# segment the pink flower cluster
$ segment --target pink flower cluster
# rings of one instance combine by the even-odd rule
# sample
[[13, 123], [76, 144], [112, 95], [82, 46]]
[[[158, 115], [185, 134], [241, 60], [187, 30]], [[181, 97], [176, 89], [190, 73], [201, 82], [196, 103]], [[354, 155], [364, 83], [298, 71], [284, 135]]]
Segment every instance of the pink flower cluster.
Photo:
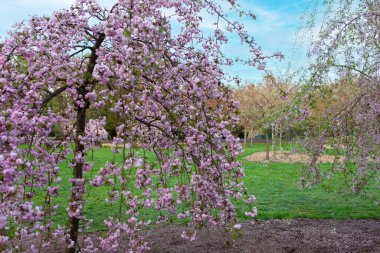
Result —
[[100, 120], [90, 119], [87, 124], [86, 126], [85, 135], [81, 137], [81, 141], [86, 148], [91, 148], [95, 146], [100, 144], [103, 141], [107, 140], [109, 135], [108, 134], [104, 127], [106, 123], [106, 119], [105, 117]]

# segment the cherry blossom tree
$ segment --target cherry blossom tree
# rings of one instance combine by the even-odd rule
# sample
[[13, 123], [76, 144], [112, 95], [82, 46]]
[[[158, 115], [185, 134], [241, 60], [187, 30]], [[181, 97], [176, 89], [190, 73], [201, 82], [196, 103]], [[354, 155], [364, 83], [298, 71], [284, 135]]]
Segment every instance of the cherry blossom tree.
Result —
[[[144, 219], [143, 209], [159, 210], [158, 223], [167, 220], [174, 215], [200, 227], [208, 225], [236, 226], [236, 210], [232, 200], [239, 200], [245, 191], [242, 181], [244, 174], [242, 166], [236, 159], [241, 152], [240, 141], [229, 132], [237, 123], [237, 103], [220, 88], [227, 79], [220, 66], [233, 64], [233, 60], [225, 57], [221, 49], [228, 40], [225, 34], [230, 32], [238, 35], [251, 53], [249, 58], [237, 60], [262, 70], [266, 58], [241, 24], [230, 20], [224, 9], [254, 18], [253, 13], [241, 11], [235, 1], [187, 0], [180, 1], [164, 0], [120, 0], [110, 9], [100, 7], [94, 0], [79, 0], [71, 8], [54, 12], [51, 16], [35, 17], [17, 24], [2, 43], [0, 54], [0, 197], [0, 243], [7, 246], [11, 229], [21, 241], [37, 242], [19, 251], [38, 252], [56, 238], [66, 242], [68, 252], [95, 252], [100, 248], [106, 251], [117, 251], [122, 240], [127, 240], [129, 251], [142, 252], [150, 248], [138, 231], [151, 221]], [[122, 121], [117, 128], [113, 151], [122, 155], [122, 162], [109, 161], [89, 182], [84, 177], [95, 165], [86, 159], [86, 153], [104, 133], [93, 130], [94, 126], [104, 126], [103, 119], [88, 119], [89, 109], [101, 109], [106, 103], [111, 104], [111, 111], [118, 114]], [[91, 188], [96, 195], [96, 189], [106, 185], [113, 186], [108, 199], [119, 206], [119, 214], [104, 221], [108, 228], [107, 235], [94, 242], [88, 236], [83, 242], [79, 240], [80, 227], [86, 223], [84, 194]], [[68, 207], [69, 225], [54, 224], [53, 218], [59, 208], [53, 200], [59, 193], [60, 170], [59, 163], [67, 159], [72, 154], [71, 198]], [[202, 16], [205, 12], [216, 17], [215, 29], [211, 33], [202, 29]], [[53, 127], [58, 125], [63, 128], [63, 137], [57, 142], [48, 137]], [[251, 204], [247, 216], [254, 216], [257, 212], [252, 206], [255, 197], [247, 196], [246, 202]], [[53, 101], [61, 97], [67, 102], [64, 107], [50, 108]], [[155, 154], [157, 163], [150, 162], [144, 154], [149, 151]], [[196, 231], [184, 233], [183, 238], [194, 239]], [[44, 203], [39, 205], [34, 201], [42, 196]], [[206, 106], [207, 101], [214, 101], [212, 107]]]
[[[329, 143], [336, 150], [344, 149], [344, 162], [332, 167], [333, 171], [337, 169], [352, 177], [351, 187], [354, 192], [361, 191], [371, 178], [377, 175], [378, 183], [380, 179], [380, 106], [379, 102], [380, 92], [380, 82], [379, 78], [380, 68], [379, 58], [380, 54], [380, 2], [375, 0], [363, 1], [339, 0], [335, 1], [328, 1], [320, 8], [323, 12], [323, 18], [324, 22], [318, 35], [318, 39], [314, 41], [310, 54], [313, 58], [315, 63], [310, 66], [311, 76], [308, 82], [308, 90], [305, 97], [308, 98], [313, 93], [319, 90], [324, 84], [331, 83], [330, 78], [334, 76], [343, 81], [356, 92], [348, 95], [340, 106], [329, 106], [318, 124], [307, 133], [306, 142], [314, 157], [318, 157], [324, 149], [324, 144]], [[308, 171], [315, 175], [319, 175], [319, 169], [315, 163], [317, 159], [313, 159]], [[317, 13], [312, 17], [318, 17]]]
[[106, 123], [106, 118], [104, 117], [103, 119], [99, 120], [90, 119], [87, 123], [86, 129], [85, 132], [85, 136], [91, 136], [91, 138], [89, 141], [92, 145], [93, 146], [99, 145], [101, 142], [108, 139], [108, 133], [104, 127]]

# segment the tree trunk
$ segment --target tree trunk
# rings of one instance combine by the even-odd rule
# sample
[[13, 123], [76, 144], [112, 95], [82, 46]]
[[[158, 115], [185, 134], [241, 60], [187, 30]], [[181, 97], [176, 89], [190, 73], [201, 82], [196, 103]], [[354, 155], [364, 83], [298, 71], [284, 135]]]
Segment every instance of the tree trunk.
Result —
[[[75, 139], [74, 143], [75, 147], [74, 158], [76, 154], [81, 153], [84, 155], [84, 147], [79, 140], [79, 136], [83, 136], [85, 132], [86, 124], [86, 115], [88, 100], [84, 108], [78, 108], [77, 115], [77, 119]], [[72, 253], [76, 253], [77, 244], [78, 238], [79, 223], [79, 219], [75, 217], [71, 217], [69, 221], [70, 223], [70, 240], [74, 242], [74, 246], [66, 251]], [[76, 163], [73, 159], [75, 166], [73, 170], [73, 179], [79, 179], [83, 178], [83, 162]], [[73, 190], [71, 198], [71, 202], [82, 201], [76, 195]], [[73, 181], [72, 185], [73, 189], [75, 187], [75, 183]]]
[[282, 143], [283, 132], [281, 131], [283, 131], [282, 124], [280, 126], [279, 140], [280, 144], [279, 142], [280, 146], [280, 150], [283, 150]]
[[265, 134], [266, 140], [266, 160], [269, 160], [269, 134], [267, 129]]
[[314, 153], [312, 157], [312, 159], [310, 167], [311, 172], [314, 174], [313, 177], [313, 185], [321, 183], [320, 182], [321, 177], [320, 175], [320, 171], [317, 166], [317, 162], [319, 155], [319, 153]]
[[252, 129], [251, 131], [251, 135], [250, 142], [250, 147], [254, 146], [253, 145], [253, 137], [254, 133]]
[[247, 134], [248, 136], [246, 129], [244, 129], [244, 140], [243, 145], [244, 149], [246, 146], [247, 138]]
[[274, 154], [275, 150], [276, 136], [276, 128], [274, 124], [272, 126], [272, 151]]
[[[94, 89], [95, 84], [93, 82], [92, 77], [98, 57], [96, 50], [100, 48], [101, 45], [105, 39], [105, 34], [101, 33], [97, 38], [93, 47], [92, 52], [89, 58], [89, 63], [88, 63], [86, 72], [84, 75], [84, 79], [83, 84], [77, 87], [78, 99], [84, 100], [84, 106], [82, 107], [78, 106], [75, 108], [77, 112], [77, 117], [75, 138], [74, 142], [75, 146], [74, 160], [76, 154], [81, 153], [83, 157], [85, 148], [80, 142], [79, 137], [84, 135], [86, 127], [86, 112], [90, 105], [90, 101], [85, 98], [87, 93]], [[73, 247], [67, 249], [67, 253], [76, 253], [78, 244], [79, 219], [76, 217], [69, 217], [70, 229], [70, 240], [74, 243]], [[73, 179], [79, 179], [83, 178], [83, 161], [79, 162], [75, 162], [75, 159], [73, 162], [75, 165], [73, 169]], [[82, 196], [76, 196], [74, 188], [76, 183], [74, 181], [72, 184], [73, 189], [72, 191], [71, 202], [82, 202]]]

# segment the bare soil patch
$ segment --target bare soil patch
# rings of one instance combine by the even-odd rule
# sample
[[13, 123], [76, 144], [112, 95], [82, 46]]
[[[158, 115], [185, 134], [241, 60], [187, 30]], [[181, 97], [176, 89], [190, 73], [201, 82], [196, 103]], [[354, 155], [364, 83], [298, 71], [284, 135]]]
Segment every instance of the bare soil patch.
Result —
[[[266, 160], [266, 152], [260, 152], [254, 153], [246, 157], [245, 159], [249, 161], [262, 162], [267, 162], [272, 161], [270, 162], [292, 163], [307, 163], [311, 162], [311, 157], [307, 154], [302, 153], [298, 153], [282, 150], [284, 151], [276, 151], [274, 152], [270, 151], [269, 154], [269, 160]], [[330, 155], [327, 155], [323, 154], [318, 158], [317, 162], [320, 163], [334, 163], [335, 161], [335, 157]], [[339, 158], [338, 161], [342, 161], [342, 158]]]
[[[206, 228], [201, 230], [194, 241], [185, 240], [181, 238], [181, 234], [186, 228], [179, 225], [171, 225], [158, 227], [142, 232], [145, 236], [151, 248], [151, 253], [253, 253], [262, 252], [266, 253], [277, 252], [303, 252], [307, 253], [322, 252], [332, 252], [336, 253], [343, 252], [380, 252], [380, 220], [371, 219], [361, 220], [340, 220], [326, 219], [322, 220], [314, 219], [299, 219], [281, 220], [271, 219], [271, 220], [252, 222], [243, 222], [241, 229], [241, 234], [236, 240], [232, 241], [225, 234], [221, 228]], [[55, 252], [53, 253], [65, 252], [65, 246], [61, 243], [54, 243], [41, 252]], [[127, 241], [122, 241], [122, 248], [117, 252], [126, 252]], [[90, 234], [92, 237], [97, 238], [102, 232]]]
[[101, 143], [101, 147], [110, 147], [111, 148], [116, 146], [112, 143]]
[[270, 220], [258, 222], [254, 224], [247, 222], [242, 224], [241, 232], [241, 236], [235, 241], [233, 246], [229, 246], [221, 230], [215, 228], [201, 230], [196, 240], [192, 242], [186, 241], [179, 236], [184, 229], [176, 225], [155, 229], [149, 232], [148, 236], [148, 240], [151, 244], [152, 252], [159, 253], [194, 253], [207, 252], [211, 253], [220, 252], [246, 253], [265, 252], [355, 252], [380, 252], [380, 220], [327, 220], [305, 219], [293, 219], [289, 220]]

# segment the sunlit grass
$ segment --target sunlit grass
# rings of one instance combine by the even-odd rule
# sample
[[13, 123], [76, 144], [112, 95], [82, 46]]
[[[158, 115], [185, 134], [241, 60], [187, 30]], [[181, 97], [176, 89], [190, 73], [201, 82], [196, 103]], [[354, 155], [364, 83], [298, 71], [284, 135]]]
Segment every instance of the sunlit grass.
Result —
[[[249, 192], [255, 195], [257, 199], [256, 206], [259, 212], [258, 219], [281, 218], [296, 218], [300, 217], [315, 218], [380, 218], [380, 207], [379, 203], [380, 195], [373, 182], [365, 188], [365, 194], [353, 194], [345, 183], [343, 176], [337, 175], [331, 180], [323, 180], [321, 184], [307, 189], [300, 189], [298, 183], [300, 176], [301, 164], [268, 163], [247, 162], [244, 157], [254, 152], [265, 151], [265, 144], [254, 144], [253, 148], [248, 146], [240, 159], [243, 163], [245, 168], [245, 185]], [[106, 201], [110, 187], [91, 188], [91, 194], [86, 195], [85, 214], [86, 218], [94, 220], [93, 230], [104, 229], [103, 220], [110, 216], [116, 216], [119, 212], [119, 202], [113, 203], [107, 203]], [[69, 166], [70, 158], [68, 160], [60, 164], [61, 187], [59, 196], [55, 198], [54, 203], [59, 203], [61, 207], [54, 219], [58, 223], [64, 225], [67, 221], [67, 213], [65, 209], [70, 198], [70, 181], [72, 170]], [[93, 171], [86, 173], [87, 183], [91, 175], [95, 175], [102, 166], [108, 161], [113, 160], [114, 156], [110, 148], [96, 148], [92, 154], [88, 154], [88, 160], [93, 160], [95, 165]], [[145, 220], [154, 219], [158, 213], [152, 209], [143, 212]], [[238, 218], [245, 219], [244, 212], [249, 209], [239, 202]], [[147, 153], [148, 159], [154, 161], [154, 154]], [[115, 161], [121, 162], [121, 155], [115, 156]], [[291, 146], [287, 144], [284, 148], [289, 150]]]

